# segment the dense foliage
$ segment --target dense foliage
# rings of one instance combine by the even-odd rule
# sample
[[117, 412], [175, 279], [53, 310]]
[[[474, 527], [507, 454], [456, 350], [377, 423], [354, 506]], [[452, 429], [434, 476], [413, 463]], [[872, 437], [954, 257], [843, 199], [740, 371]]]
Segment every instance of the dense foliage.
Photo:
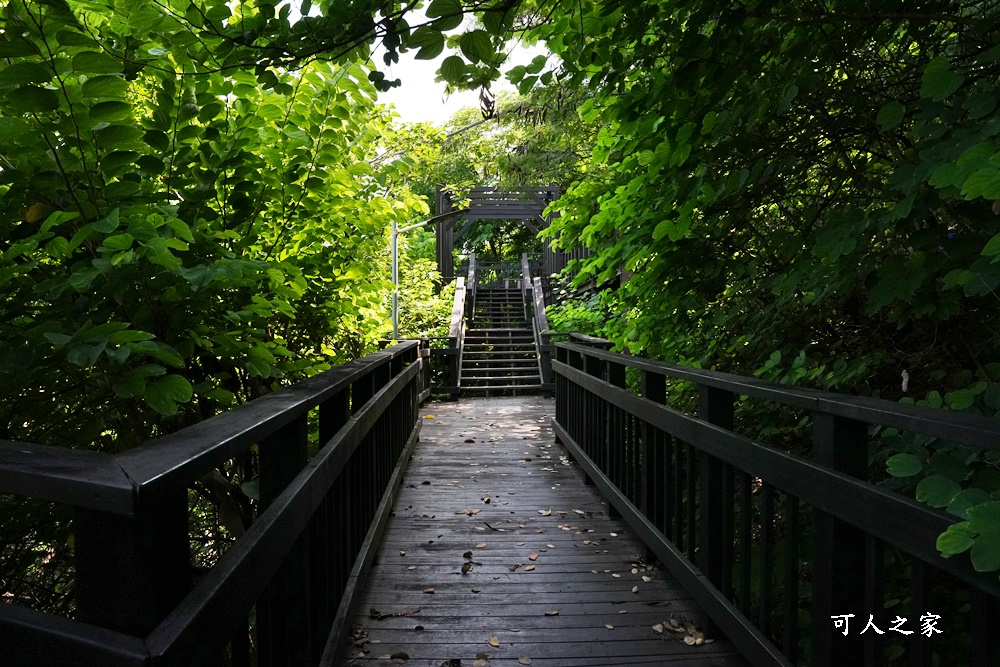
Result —
[[[13, 0], [4, 6], [0, 50], [0, 273], [0, 437], [118, 450], [266, 391], [276, 382], [358, 354], [387, 331], [387, 228], [394, 218], [405, 225], [426, 214], [431, 185], [569, 183], [549, 235], [564, 247], [589, 247], [578, 278], [616, 286], [553, 317], [553, 322], [591, 327], [633, 352], [775, 379], [989, 414], [1000, 411], [1000, 228], [999, 4], [992, 0], [784, 3], [672, 0], [547, 2], [432, 0], [416, 20], [410, 3], [369, 0], [300, 2], [201, 0]], [[998, 456], [885, 430], [873, 458], [889, 484], [967, 519], [938, 543], [948, 556], [968, 550], [978, 570], [1000, 570], [1000, 481]], [[499, 106], [501, 120], [427, 140], [425, 129], [398, 131], [373, 100], [391, 84], [370, 59], [375, 40], [385, 64], [405, 49], [430, 59], [450, 48], [439, 73], [450, 86], [485, 87], [501, 73], [505, 40], [543, 41], [561, 62], [537, 61], [509, 72], [527, 99]], [[411, 303], [447, 309], [447, 299], [431, 299], [426, 236], [412, 242]], [[485, 244], [503, 229], [474, 229], [469, 242]], [[407, 184], [415, 159], [439, 163]], [[456, 34], [470, 11], [477, 21]], [[499, 108], [485, 91], [487, 112]]]
[[[69, 15], [60, 3], [12, 3], [5, 8], [0, 132], [3, 220], [0, 224], [0, 338], [6, 342], [0, 355], [0, 437], [119, 450], [263, 392], [282, 377], [310, 373], [362, 353], [388, 332], [388, 231], [392, 218], [405, 224], [426, 215], [429, 207], [402, 181], [412, 161], [405, 157], [370, 166], [392, 134], [390, 116], [377, 108], [368, 70], [360, 62], [314, 62], [292, 73], [226, 67], [221, 55], [231, 43], [207, 30], [195, 31], [189, 2], [172, 7], [145, 3], [77, 3]], [[205, 10], [223, 23], [224, 4]]]
[[[558, 203], [552, 234], [565, 248], [583, 244], [592, 250], [578, 278], [623, 285], [600, 296], [604, 334], [632, 352], [779, 380], [989, 414], [1000, 411], [999, 296], [1000, 264], [997, 76], [1000, 72], [999, 7], [995, 2], [863, 3], [850, 0], [819, 3], [681, 2], [584, 2], [576, 14], [558, 15], [535, 31], [563, 60], [562, 76], [595, 92], [578, 110], [599, 132], [588, 172]], [[886, 482], [968, 519], [938, 544], [948, 556], [971, 548], [972, 563], [980, 570], [1000, 570], [1000, 534], [991, 520], [1000, 504], [997, 452], [981, 452], [889, 430], [882, 433], [874, 464], [894, 477]]]

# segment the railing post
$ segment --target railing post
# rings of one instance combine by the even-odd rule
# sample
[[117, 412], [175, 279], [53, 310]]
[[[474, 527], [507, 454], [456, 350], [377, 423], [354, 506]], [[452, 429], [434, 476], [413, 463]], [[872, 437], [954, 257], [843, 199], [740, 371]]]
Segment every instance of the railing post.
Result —
[[[607, 411], [605, 440], [607, 449], [607, 466], [605, 471], [609, 478], [628, 496], [628, 490], [625, 481], [631, 471], [625, 470], [629, 457], [626, 430], [625, 416], [621, 410], [609, 402], [605, 402]], [[606, 369], [607, 381], [614, 386], [623, 389], [627, 389], [626, 368], [624, 364], [608, 361], [603, 363]], [[609, 503], [609, 517], [614, 518], [621, 518], [620, 512]]]
[[[723, 533], [725, 506], [724, 486], [732, 481], [726, 479], [724, 463], [716, 457], [701, 453], [699, 470], [700, 484], [700, 525], [698, 567], [716, 587], [725, 590], [729, 564], [725, 562], [726, 547], [725, 542], [733, 537]], [[726, 430], [732, 430], [734, 425], [734, 395], [729, 391], [703, 385], [700, 389], [699, 416], [702, 420]]]
[[[666, 519], [662, 514], [663, 505], [659, 498], [666, 493], [665, 482], [663, 478], [666, 443], [654, 427], [643, 421], [641, 431], [641, 463], [643, 468], [640, 509], [652, 522], [666, 534], [665, 523]], [[641, 374], [641, 392], [643, 397], [662, 407], [666, 402], [666, 376], [643, 370]], [[655, 559], [655, 553], [647, 545], [646, 560], [652, 563]]]
[[77, 620], [138, 636], [147, 635], [190, 590], [192, 583], [188, 530], [187, 488], [182, 488], [150, 498], [141, 498], [136, 516], [126, 516], [79, 508], [75, 508], [73, 525], [75, 541]]
[[[607, 471], [607, 446], [603, 402], [600, 397], [586, 390], [582, 390], [585, 398], [581, 406], [583, 413], [580, 417], [584, 425], [584, 436], [579, 442], [584, 451], [596, 464], [599, 468]], [[582, 354], [583, 371], [592, 376], [603, 379], [601, 361], [595, 357], [586, 354]], [[593, 481], [588, 476], [585, 481], [587, 485], [592, 485]], [[609, 515], [613, 509], [609, 506]]]
[[[308, 533], [304, 533], [292, 548], [258, 601], [256, 614], [259, 651], [259, 664], [263, 667], [293, 667], [309, 663], [312, 647], [310, 609], [310, 578]], [[259, 446], [261, 510], [265, 510], [304, 467], [307, 462], [308, 429], [306, 416], [301, 416], [262, 440]]]
[[[839, 665], [862, 664], [864, 643], [860, 632], [867, 620], [855, 611], [865, 601], [865, 536], [863, 532], [818, 509], [813, 510], [812, 576], [812, 664], [818, 667]], [[818, 412], [813, 414], [813, 457], [816, 462], [834, 470], [862, 479], [867, 479], [868, 457], [868, 432], [866, 423]], [[856, 626], [845, 637], [842, 630], [836, 628], [832, 617], [855, 612], [855, 618], [849, 620]], [[870, 609], [869, 613], [878, 614], [882, 609]]]

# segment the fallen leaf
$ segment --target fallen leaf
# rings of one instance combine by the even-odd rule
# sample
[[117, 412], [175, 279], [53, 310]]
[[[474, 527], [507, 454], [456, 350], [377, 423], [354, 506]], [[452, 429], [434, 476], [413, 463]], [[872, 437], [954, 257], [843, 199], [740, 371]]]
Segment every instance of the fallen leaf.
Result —
[[651, 577], [644, 575], [642, 578], [642, 580], [646, 583], [648, 583], [652, 581]]
[[473, 557], [473, 553], [471, 550], [463, 553], [463, 557], [467, 559], [471, 559]]
[[479, 593], [481, 589], [473, 587], [472, 589], [471, 587], [471, 592], [475, 593]]
[[525, 571], [531, 571], [535, 570], [535, 566], [533, 565], [529, 565], [524, 568]]
[[412, 571], [416, 569], [416, 566], [409, 566], [407, 569], [410, 571]]
[[403, 652], [399, 652], [391, 655], [390, 657], [391, 661], [397, 664], [404, 664], [409, 658], [408, 654]]
[[400, 550], [399, 552], [400, 556], [404, 556], [406, 555], [406, 551], [404, 550]]
[[628, 612], [628, 611], [623, 609], [618, 611], [618, 614], [627, 614]]
[[473, 667], [487, 667], [488, 664], [486, 659], [478, 659], [473, 663]]
[[690, 645], [695, 645], [696, 641], [697, 640], [693, 637], [689, 635], [685, 636], [683, 640], [685, 644]]
[[482, 549], [487, 547], [487, 544], [485, 543], [478, 543], [480, 544], [476, 544], [475, 547], [477, 549]]
[[553, 549], [556, 548], [554, 544], [547, 544], [546, 546]]
[[559, 610], [550, 610], [545, 612], [546, 617], [547, 616], [555, 616], [559, 615]]
[[529, 554], [529, 560], [533, 561], [537, 560], [538, 556], [538, 553], [534, 552], [533, 552]]
[[614, 628], [615, 627], [611, 624], [605, 624], [605, 628], [606, 628], [609, 630], [613, 630]]
[[428, 594], [433, 594], [435, 591], [436, 590], [432, 587], [428, 588], [423, 589], [423, 593]]
[[518, 659], [518, 663], [522, 665], [531, 665], [532, 663], [531, 659], [526, 656], [522, 656]]
[[542, 516], [549, 516], [553, 513], [552, 512], [551, 510], [538, 510], [538, 514]]
[[584, 516], [587, 514], [583, 511], [578, 509], [574, 509], [573, 512], [578, 514], [582, 516]]
[[612, 537], [617, 537], [618, 535], [617, 533], [613, 532], [611, 532], [610, 535]]
[[621, 576], [621, 575], [617, 573], [613, 573], [611, 576], [614, 578], [620, 578]]
[[653, 632], [659, 634], [663, 634], [664, 630], [664, 626], [663, 625], [658, 623], [653, 625], [652, 628]]
[[483, 504], [490, 504], [492, 501], [490, 497], [489, 496], [485, 496], [481, 498], [483, 499], [481, 500], [485, 503]]
[[463, 575], [468, 573], [473, 570], [473, 564], [469, 562], [463, 563], [463, 564], [461, 568], [461, 571]]
[[424, 419], [432, 419], [435, 417], [432, 415], [426, 415], [425, 414]]
[[491, 636], [488, 641], [489, 645], [490, 645], [496, 648], [500, 646], [500, 641], [498, 637], [496, 636]]
[[512, 572], [516, 571], [519, 568], [523, 566], [523, 563], [517, 563], [511, 567], [510, 570]]
[[454, 513], [462, 516], [462, 514], [470, 516], [474, 516], [482, 511], [479, 509], [467, 509], [465, 510], [461, 510]]
[[474, 443], [475, 441], [475, 440], [471, 438], [468, 438], [463, 441], [466, 443]]
[[639, 591], [639, 590], [638, 586], [634, 586], [632, 589], [632, 593], [638, 593]]

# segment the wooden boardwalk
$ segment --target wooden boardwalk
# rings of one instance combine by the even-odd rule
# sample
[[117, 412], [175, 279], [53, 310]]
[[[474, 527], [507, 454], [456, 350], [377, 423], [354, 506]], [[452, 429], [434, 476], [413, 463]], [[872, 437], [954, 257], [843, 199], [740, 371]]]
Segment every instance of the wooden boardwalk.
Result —
[[742, 666], [747, 664], [725, 640], [691, 646], [682, 641], [686, 633], [656, 632], [653, 627], [673, 621], [690, 624], [688, 634], [700, 626], [701, 617], [687, 594], [665, 570], [643, 561], [644, 546], [631, 536], [624, 523], [608, 517], [607, 506], [553, 438], [549, 423], [554, 405], [552, 400], [533, 397], [465, 399], [459, 402], [431, 404], [422, 411], [423, 430], [353, 624], [353, 636], [343, 645], [337, 665], [403, 665], [437, 667], [591, 666], [598, 665]]

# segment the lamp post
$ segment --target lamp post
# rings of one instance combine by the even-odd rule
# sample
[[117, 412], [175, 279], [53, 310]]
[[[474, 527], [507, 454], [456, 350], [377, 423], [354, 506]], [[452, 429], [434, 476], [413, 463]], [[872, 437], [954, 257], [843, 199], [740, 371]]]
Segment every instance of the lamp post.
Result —
[[393, 288], [392, 293], [392, 336], [394, 340], [398, 338], [398, 288], [399, 284], [398, 271], [398, 238], [399, 234], [433, 223], [445, 222], [460, 216], [465, 213], [465, 208], [438, 215], [430, 218], [422, 222], [399, 228], [396, 220], [392, 220], [391, 241], [392, 268], [391, 268]]

